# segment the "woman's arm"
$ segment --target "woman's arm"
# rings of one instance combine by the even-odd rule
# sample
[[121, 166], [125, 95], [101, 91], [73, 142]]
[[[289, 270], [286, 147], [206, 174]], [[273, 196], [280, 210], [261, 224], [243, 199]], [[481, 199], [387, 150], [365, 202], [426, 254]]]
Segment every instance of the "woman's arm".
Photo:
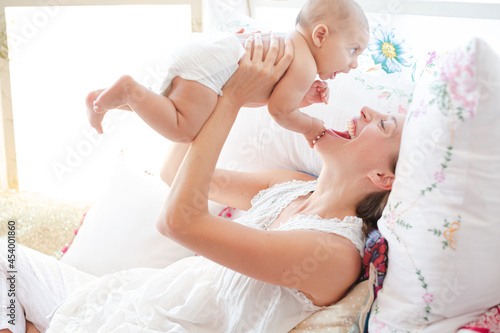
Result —
[[[247, 52], [239, 68], [224, 88], [224, 94], [220, 97], [216, 108], [192, 144], [173, 183], [169, 197], [164, 206], [158, 222], [160, 232], [203, 256], [231, 269], [259, 280], [300, 290], [305, 293], [318, 305], [326, 305], [338, 300], [356, 279], [360, 271], [360, 258], [359, 253], [352, 243], [342, 237], [321, 232], [292, 230], [286, 231], [258, 230], [208, 214], [208, 195], [210, 191], [224, 191], [224, 183], [211, 185], [218, 156], [240, 107], [257, 94], [268, 93], [284, 71], [291, 57], [290, 48], [282, 60], [275, 66], [272, 57], [277, 51], [272, 47], [266, 59], [262, 61], [262, 46], [256, 37], [254, 58]], [[304, 263], [314, 260], [315, 271], [303, 271]]]
[[[210, 186], [209, 199], [238, 209], [247, 210], [250, 208], [253, 197], [260, 191], [276, 184], [292, 180], [312, 180], [315, 178], [304, 173], [288, 170], [279, 170], [259, 172], [242, 172], [220, 169], [216, 169], [214, 173], [212, 182]], [[176, 174], [191, 144], [177, 143], [173, 143], [171, 146], [163, 164], [160, 175], [162, 179], [167, 185], [172, 186]]]

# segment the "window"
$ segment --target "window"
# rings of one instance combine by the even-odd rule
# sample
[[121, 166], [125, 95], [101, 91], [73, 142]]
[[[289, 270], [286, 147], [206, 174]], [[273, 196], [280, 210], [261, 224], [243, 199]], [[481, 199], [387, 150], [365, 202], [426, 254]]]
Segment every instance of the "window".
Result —
[[6, 7], [6, 15], [10, 65], [10, 74], [19, 185], [20, 190], [84, 198], [95, 198], [112, 172], [116, 160], [122, 149], [129, 152], [142, 162], [141, 153], [153, 149], [164, 151], [169, 143], [148, 129], [135, 114], [122, 111], [113, 111], [106, 114], [107, 131], [100, 137], [87, 123], [84, 101], [86, 94], [92, 90], [109, 86], [123, 74], [130, 74], [145, 86], [156, 87], [161, 84], [158, 71], [167, 56], [171, 45], [178, 42], [191, 31], [191, 5], [162, 5], [118, 6], [102, 6]]

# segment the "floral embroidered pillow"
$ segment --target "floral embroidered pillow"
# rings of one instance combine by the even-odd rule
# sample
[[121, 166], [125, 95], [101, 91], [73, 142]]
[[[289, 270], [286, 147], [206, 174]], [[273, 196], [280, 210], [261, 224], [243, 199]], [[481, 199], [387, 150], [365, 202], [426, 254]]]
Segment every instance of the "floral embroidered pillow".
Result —
[[369, 324], [369, 332], [453, 332], [500, 303], [500, 266], [498, 262], [500, 231], [500, 135], [500, 59], [483, 40], [473, 39], [470, 43], [447, 54], [434, 68], [433, 72], [418, 82], [406, 120], [394, 186], [386, 208], [378, 224], [380, 231], [389, 243], [388, 268], [384, 283], [373, 306]]
[[386, 274], [388, 257], [387, 259], [388, 246], [386, 241], [382, 236], [378, 230], [374, 229], [367, 236], [365, 242], [365, 247], [362, 265], [362, 274], [359, 281], [363, 281], [368, 279], [370, 274], [370, 264], [373, 264], [377, 274], [374, 284], [375, 284], [374, 295], [376, 298], [377, 292], [381, 289]]

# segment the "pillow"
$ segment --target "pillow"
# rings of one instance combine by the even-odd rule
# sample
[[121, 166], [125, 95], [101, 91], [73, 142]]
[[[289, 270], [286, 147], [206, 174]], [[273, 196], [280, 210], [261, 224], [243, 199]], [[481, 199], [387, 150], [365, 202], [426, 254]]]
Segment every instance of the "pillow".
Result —
[[60, 260], [66, 263], [72, 265], [83, 271], [98, 276], [129, 268], [142, 267], [162, 268], [179, 259], [192, 255], [192, 251], [188, 250], [162, 235], [157, 231], [156, 224], [161, 207], [168, 193], [169, 187], [157, 177], [137, 168], [132, 167], [126, 156], [122, 156], [118, 167], [113, 177], [101, 196], [87, 213], [81, 227], [68, 250]]
[[460, 327], [500, 303], [500, 266], [497, 261], [500, 250], [500, 224], [497, 219], [500, 214], [500, 118], [497, 110], [500, 103], [500, 59], [483, 40], [473, 39], [470, 43], [451, 52], [436, 67], [434, 72], [418, 83], [404, 129], [395, 183], [382, 217], [378, 222], [379, 230], [389, 243], [389, 266], [383, 285], [373, 306], [369, 324], [369, 332], [454, 332]]
[[362, 266], [362, 273], [359, 281], [363, 281], [368, 279], [372, 273], [372, 268], [375, 273], [375, 288], [374, 292], [376, 297], [378, 292], [382, 287], [387, 270], [387, 256], [388, 248], [387, 241], [383, 238], [378, 230], [375, 229], [370, 231], [366, 238]]
[[491, 333], [500, 333], [500, 305], [497, 306], [490, 309], [478, 319], [473, 322], [467, 324], [458, 331], [458, 333], [472, 332]]
[[248, 16], [248, 2], [240, 0], [238, 4], [237, 1], [233, 0], [225, 1], [231, 3], [231, 5], [218, 0], [212, 0], [204, 3], [204, 8], [203, 13], [207, 13], [203, 15], [203, 32], [216, 31], [235, 32], [243, 28], [247, 31], [256, 31], [260, 30], [264, 31], [268, 30], [261, 24]]
[[304, 320], [295, 327], [290, 333], [313, 332], [336, 332], [340, 333], [349, 332], [363, 332], [365, 318], [373, 299], [373, 279], [366, 280], [358, 284], [353, 288], [338, 302], [333, 305], [324, 308]]

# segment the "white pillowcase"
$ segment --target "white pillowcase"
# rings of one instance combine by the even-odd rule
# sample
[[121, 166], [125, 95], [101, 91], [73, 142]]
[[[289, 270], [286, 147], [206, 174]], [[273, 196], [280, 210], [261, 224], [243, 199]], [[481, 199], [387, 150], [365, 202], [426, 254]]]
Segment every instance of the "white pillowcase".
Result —
[[500, 90], [500, 59], [482, 40], [474, 39], [467, 45], [449, 53], [433, 74], [419, 83], [415, 92], [415, 100], [408, 114], [404, 131], [394, 187], [383, 216], [377, 225], [389, 244], [389, 264], [384, 284], [373, 306], [369, 324], [369, 332], [453, 332], [491, 307], [500, 303], [500, 267], [498, 257], [500, 250], [500, 143]]
[[142, 267], [162, 268], [182, 258], [193, 255], [192, 251], [188, 250], [157, 232], [156, 223], [161, 208], [170, 188], [156, 176], [151, 175], [140, 169], [132, 167], [125, 157], [121, 157], [120, 164], [109, 184], [95, 204], [89, 210], [77, 235], [68, 250], [60, 260], [66, 263], [72, 265], [83, 271], [98, 276], [129, 268]]

